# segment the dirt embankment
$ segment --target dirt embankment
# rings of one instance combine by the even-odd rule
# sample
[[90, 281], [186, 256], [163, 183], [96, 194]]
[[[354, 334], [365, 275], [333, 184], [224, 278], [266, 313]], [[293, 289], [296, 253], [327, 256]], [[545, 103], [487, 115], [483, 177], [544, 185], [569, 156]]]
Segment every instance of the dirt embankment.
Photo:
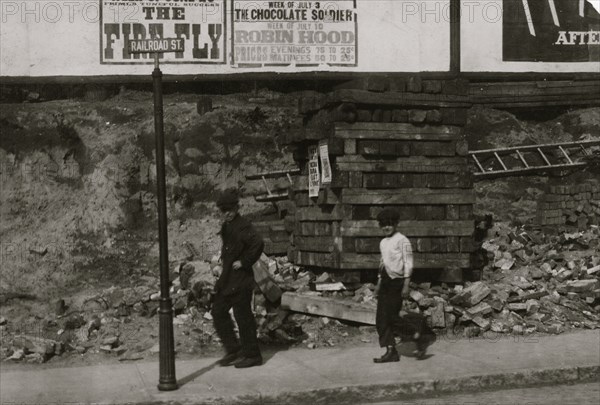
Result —
[[[91, 289], [100, 281], [106, 284], [118, 283], [149, 271], [157, 256], [155, 192], [154, 134], [152, 98], [150, 93], [126, 91], [106, 101], [90, 102], [67, 100], [33, 104], [4, 104], [0, 114], [0, 155], [2, 182], [1, 208], [2, 260], [0, 291], [32, 293], [44, 297], [60, 296], [67, 289], [79, 289], [87, 284]], [[258, 102], [248, 103], [248, 94], [213, 98], [213, 111], [201, 116], [196, 111], [196, 95], [166, 95], [165, 100], [165, 123], [170, 255], [174, 260], [183, 254], [183, 242], [192, 241], [208, 258], [219, 249], [215, 234], [218, 225], [213, 204], [215, 190], [231, 186], [244, 186], [246, 212], [260, 212], [265, 206], [254, 203], [250, 195], [258, 191], [260, 183], [245, 183], [245, 175], [290, 166], [292, 159], [278, 144], [279, 136], [299, 126], [294, 97], [266, 92], [251, 96]]]

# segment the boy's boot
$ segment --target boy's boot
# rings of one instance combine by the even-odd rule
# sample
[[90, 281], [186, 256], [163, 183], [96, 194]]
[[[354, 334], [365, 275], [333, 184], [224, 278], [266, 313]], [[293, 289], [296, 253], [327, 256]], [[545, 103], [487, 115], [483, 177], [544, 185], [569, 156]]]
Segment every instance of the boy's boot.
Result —
[[385, 354], [379, 358], [375, 358], [372, 360], [376, 363], [379, 363], [396, 362], [400, 360], [400, 357], [395, 347], [396, 346], [387, 346]]

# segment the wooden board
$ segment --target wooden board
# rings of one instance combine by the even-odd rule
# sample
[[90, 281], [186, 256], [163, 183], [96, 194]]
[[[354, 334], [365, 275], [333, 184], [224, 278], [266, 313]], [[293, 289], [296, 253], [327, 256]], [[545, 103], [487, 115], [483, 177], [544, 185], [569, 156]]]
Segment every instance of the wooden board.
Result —
[[[470, 268], [470, 254], [466, 253], [414, 253], [414, 269], [430, 269], [450, 267]], [[375, 269], [379, 267], [380, 259], [380, 254], [368, 254], [342, 253], [340, 256], [340, 269]]]
[[293, 244], [296, 250], [303, 251], [329, 253], [340, 250], [338, 246], [341, 245], [341, 240], [339, 237], [327, 236], [293, 236]]
[[344, 204], [367, 205], [394, 205], [403, 204], [430, 205], [434, 204], [438, 205], [451, 204], [475, 204], [475, 190], [465, 189], [440, 189], [412, 188], [410, 189], [343, 189], [341, 195], [341, 200]]
[[368, 158], [360, 155], [348, 155], [336, 158], [335, 170], [344, 171], [379, 172], [423, 173], [465, 173], [469, 170], [466, 158], [462, 157], [433, 157], [429, 158], [425, 157], [402, 157], [387, 159]]
[[291, 261], [295, 264], [298, 265], [329, 268], [335, 269], [339, 269], [339, 253], [337, 252], [326, 253], [318, 252], [309, 252], [294, 250], [294, 260]]
[[428, 107], [432, 108], [439, 107], [470, 107], [471, 104], [468, 96], [449, 95], [441, 94], [405, 93], [396, 93], [392, 92], [384, 93], [374, 93], [362, 90], [355, 90], [343, 89], [334, 91], [328, 95], [328, 99], [329, 103], [352, 103], [364, 105], [368, 104], [380, 106], [399, 106], [422, 107]]
[[[471, 236], [474, 231], [474, 225], [473, 221], [401, 221], [398, 225], [397, 229], [408, 237], [432, 237], [455, 236]], [[383, 237], [381, 229], [378, 225], [377, 221], [370, 220], [364, 221], [351, 221], [347, 220], [341, 222], [340, 228], [341, 236], [346, 237]]]
[[308, 207], [298, 208], [295, 215], [296, 221], [302, 222], [313, 221], [339, 221], [351, 218], [352, 213], [352, 209], [350, 206], [338, 205], [333, 206], [323, 207]]
[[282, 295], [281, 305], [284, 309], [288, 309], [293, 311], [351, 321], [371, 325], [375, 325], [375, 315], [376, 307], [357, 303], [351, 300], [344, 300], [315, 296], [303, 295], [295, 293], [287, 292]]
[[458, 140], [462, 132], [462, 128], [455, 126], [418, 126], [406, 123], [372, 123], [355, 123], [354, 124], [340, 123], [335, 123], [335, 137], [347, 139], [409, 140], [440, 141], [448, 140], [446, 141]]

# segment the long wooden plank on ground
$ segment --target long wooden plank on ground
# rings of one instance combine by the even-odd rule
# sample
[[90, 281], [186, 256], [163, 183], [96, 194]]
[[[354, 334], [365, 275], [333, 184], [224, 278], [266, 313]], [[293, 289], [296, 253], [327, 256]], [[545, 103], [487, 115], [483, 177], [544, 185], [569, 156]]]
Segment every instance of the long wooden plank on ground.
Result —
[[417, 156], [409, 157], [400, 157], [393, 159], [377, 159], [369, 158], [359, 155], [348, 155], [337, 158], [335, 166], [337, 170], [344, 171], [379, 172], [423, 173], [447, 173], [466, 172], [468, 169], [468, 164], [465, 157], [421, 157]]
[[[473, 221], [401, 221], [397, 228], [400, 232], [409, 237], [432, 237], [455, 236], [471, 236], [474, 231], [474, 226]], [[353, 221], [347, 220], [341, 222], [341, 236], [346, 237], [383, 237], [382, 232], [378, 225], [378, 221]]]
[[468, 96], [464, 96], [440, 94], [410, 93], [395, 93], [391, 92], [385, 93], [377, 93], [361, 90], [342, 89], [334, 91], [328, 95], [328, 101], [331, 103], [345, 102], [365, 105], [366, 104], [385, 106], [445, 107], [470, 107], [471, 104]]
[[340, 123], [336, 123], [335, 128], [335, 137], [347, 139], [375, 139], [384, 140], [388, 139], [399, 140], [449, 141], [458, 140], [461, 136], [461, 128], [454, 126], [417, 126], [405, 123], [356, 123], [352, 124]]
[[345, 300], [308, 295], [304, 295], [290, 292], [287, 292], [282, 295], [281, 305], [284, 309], [288, 309], [293, 311], [345, 320], [362, 323], [369, 325], [375, 325], [375, 307], [357, 303], [351, 300]]
[[[414, 269], [429, 269], [451, 267], [469, 268], [471, 264], [470, 261], [470, 254], [466, 253], [414, 253]], [[344, 253], [340, 255], [340, 269], [374, 269], [379, 267], [380, 259], [380, 254], [366, 254]]]
[[462, 189], [440, 189], [412, 188], [410, 189], [380, 189], [376, 190], [372, 189], [343, 189], [341, 199], [344, 204], [367, 205], [402, 204], [426, 204], [430, 205], [449, 204], [475, 204], [475, 194], [474, 190]]

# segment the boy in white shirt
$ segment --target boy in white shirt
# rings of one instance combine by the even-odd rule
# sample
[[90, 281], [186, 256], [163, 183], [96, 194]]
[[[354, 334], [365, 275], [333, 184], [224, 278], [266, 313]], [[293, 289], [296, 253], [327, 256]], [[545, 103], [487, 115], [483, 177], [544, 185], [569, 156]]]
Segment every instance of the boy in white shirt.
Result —
[[[378, 301], [376, 316], [376, 326], [379, 337], [380, 346], [387, 349], [384, 355], [374, 359], [375, 363], [397, 362], [400, 357], [395, 346], [395, 335], [403, 326], [399, 314], [404, 299], [409, 297], [409, 288], [413, 267], [413, 256], [411, 244], [407, 237], [396, 230], [400, 218], [398, 212], [390, 208], [386, 208], [379, 213], [377, 217], [378, 222], [386, 237], [381, 240], [380, 244], [381, 260], [379, 272], [379, 280], [376, 290]], [[412, 337], [416, 340], [420, 337], [417, 330]]]

